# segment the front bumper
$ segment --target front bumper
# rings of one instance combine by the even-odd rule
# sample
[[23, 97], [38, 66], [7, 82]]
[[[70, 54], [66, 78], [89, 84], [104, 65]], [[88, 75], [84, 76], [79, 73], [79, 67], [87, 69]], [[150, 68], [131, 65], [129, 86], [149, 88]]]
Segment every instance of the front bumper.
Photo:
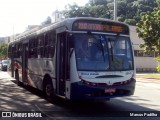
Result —
[[[136, 80], [132, 78], [130, 82], [130, 83], [124, 85], [110, 86], [93, 86], [85, 85], [80, 81], [81, 82], [72, 83], [71, 86], [71, 99], [76, 100], [92, 99], [94, 100], [98, 99], [100, 100], [112, 98], [117, 97], [129, 96], [134, 94], [135, 88]], [[110, 89], [111, 88], [115, 89], [115, 92], [111, 93], [105, 93], [106, 88], [107, 89]]]

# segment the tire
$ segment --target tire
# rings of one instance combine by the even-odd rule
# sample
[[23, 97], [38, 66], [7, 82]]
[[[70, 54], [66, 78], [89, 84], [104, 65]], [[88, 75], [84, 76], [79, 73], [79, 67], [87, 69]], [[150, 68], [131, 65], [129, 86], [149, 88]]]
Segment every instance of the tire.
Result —
[[51, 80], [49, 80], [45, 82], [44, 87], [44, 91], [46, 99], [50, 102], [52, 102], [54, 97], [54, 93], [53, 86]]

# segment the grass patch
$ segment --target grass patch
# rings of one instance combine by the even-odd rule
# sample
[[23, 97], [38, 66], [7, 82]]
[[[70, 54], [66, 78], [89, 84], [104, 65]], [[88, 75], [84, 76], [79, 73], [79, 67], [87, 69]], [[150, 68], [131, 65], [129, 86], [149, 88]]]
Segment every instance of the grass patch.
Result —
[[150, 74], [137, 74], [136, 77], [139, 78], [145, 78], [156, 79], [160, 79], [160, 74], [152, 74], [148, 73]]

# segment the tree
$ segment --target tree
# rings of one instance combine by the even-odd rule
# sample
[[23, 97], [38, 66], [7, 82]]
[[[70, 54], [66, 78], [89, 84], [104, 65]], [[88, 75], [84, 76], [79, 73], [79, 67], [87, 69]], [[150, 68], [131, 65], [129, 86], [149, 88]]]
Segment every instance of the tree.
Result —
[[126, 22], [131, 25], [136, 25], [136, 23], [140, 20], [141, 16], [141, 13], [153, 12], [153, 10], [157, 7], [157, 3], [156, 0], [118, 0], [118, 18], [120, 15], [120, 21], [125, 22]]
[[148, 13], [142, 16], [141, 20], [137, 23], [137, 28], [138, 26], [137, 30], [138, 36], [144, 40], [144, 44], [141, 45], [142, 48], [145, 48], [146, 51], [152, 51], [154, 49], [158, 50], [160, 55], [160, 7], [159, 7], [152, 12], [153, 13]]
[[159, 71], [160, 73], [160, 56], [159, 56], [154, 59], [158, 62], [158, 66], [156, 68], [158, 73]]
[[112, 19], [111, 18], [111, 13], [106, 5], [93, 5], [95, 6], [90, 6], [89, 11], [88, 15], [89, 13], [91, 17], [104, 18]]
[[106, 5], [110, 3], [113, 3], [113, 0], [89, 0], [88, 4], [92, 6], [97, 5]]
[[134, 19], [125, 19], [125, 21], [124, 22], [131, 25], [135, 25], [136, 24], [136, 20]]
[[111, 13], [107, 5], [108, 1], [107, 3], [107, 0], [100, 0], [102, 1], [96, 0], [90, 0], [85, 6], [81, 6], [81, 7], [74, 3], [75, 4], [71, 5], [70, 4], [64, 8], [67, 8], [62, 12], [65, 18], [74, 17], [97, 17], [106, 18], [110, 19], [111, 15]]
[[[66, 6], [66, 9], [62, 12], [65, 18], [74, 17], [97, 17], [102, 18], [113, 19], [114, 4], [114, 0], [89, 0], [87, 4], [85, 6], [81, 6], [81, 7], [76, 4]], [[137, 22], [140, 21], [141, 16], [146, 13], [149, 12], [153, 12], [153, 11], [157, 6], [157, 0], [117, 0], [117, 14], [118, 20], [122, 22], [126, 22], [128, 24], [132, 25], [136, 25]]]
[[[158, 2], [158, 6], [153, 12], [149, 12], [143, 15], [141, 19], [137, 24], [137, 30], [138, 36], [144, 40], [144, 44], [141, 44], [140, 47], [145, 49], [147, 53], [148, 52], [153, 51], [153, 50], [157, 50], [159, 51], [159, 55], [160, 55], [160, 0]], [[158, 65], [157, 70], [158, 72], [160, 69], [160, 65]], [[158, 56], [156, 60], [157, 60], [158, 62], [160, 57]]]
[[88, 12], [87, 8], [82, 7], [78, 6], [75, 2], [73, 5], [68, 4], [68, 6], [66, 6], [64, 11], [62, 12], [65, 18], [76, 17], [80, 17], [87, 16], [87, 10]]
[[48, 16], [45, 21], [40, 24], [44, 25], [51, 24], [52, 22], [51, 17]]
[[0, 59], [3, 59], [7, 57], [7, 51], [8, 45], [6, 44], [2, 44], [0, 47]]

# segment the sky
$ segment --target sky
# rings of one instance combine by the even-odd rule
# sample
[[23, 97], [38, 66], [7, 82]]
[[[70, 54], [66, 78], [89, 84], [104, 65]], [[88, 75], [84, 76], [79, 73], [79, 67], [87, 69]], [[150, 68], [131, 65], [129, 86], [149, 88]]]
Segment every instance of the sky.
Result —
[[80, 6], [86, 5], [85, 4], [89, 1], [87, 0], [0, 0], [0, 37], [4, 37], [12, 35], [23, 32], [27, 27], [29, 25], [39, 25], [44, 21], [45, 21], [48, 16], [51, 16], [54, 11], [58, 9], [59, 10], [63, 10], [65, 9], [65, 5], [70, 4], [76, 3], [77, 4]]

